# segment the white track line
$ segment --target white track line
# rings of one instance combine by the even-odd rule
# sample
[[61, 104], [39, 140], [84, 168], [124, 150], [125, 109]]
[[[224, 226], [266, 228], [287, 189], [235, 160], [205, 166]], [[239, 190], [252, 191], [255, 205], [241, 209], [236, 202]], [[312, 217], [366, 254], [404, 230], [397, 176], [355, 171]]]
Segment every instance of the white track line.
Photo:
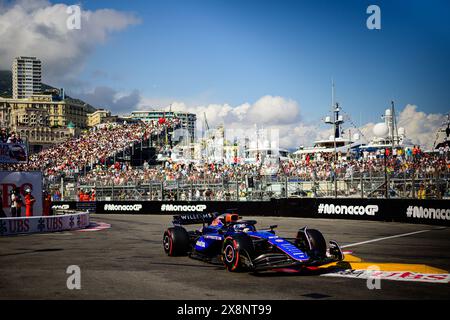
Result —
[[344, 248], [356, 246], [369, 243], [376, 242], [384, 240], [402, 237], [408, 236], [416, 234], [423, 233], [431, 231], [440, 230], [446, 229], [446, 227], [442, 227], [442, 228], [429, 229], [421, 230], [413, 232], [401, 234], [385, 237], [374, 239], [356, 243], [344, 245], [340, 247], [343, 248]]

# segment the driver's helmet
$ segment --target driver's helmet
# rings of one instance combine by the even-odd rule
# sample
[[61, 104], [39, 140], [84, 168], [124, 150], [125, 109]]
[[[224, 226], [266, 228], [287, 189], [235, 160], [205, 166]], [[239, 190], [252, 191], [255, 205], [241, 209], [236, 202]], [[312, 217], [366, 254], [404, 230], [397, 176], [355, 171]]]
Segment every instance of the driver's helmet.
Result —
[[254, 231], [254, 226], [247, 223], [236, 223], [233, 227], [234, 231], [239, 232], [249, 232]]
[[228, 213], [220, 215], [212, 221], [211, 226], [224, 226], [232, 222], [234, 222], [238, 220], [239, 218], [238, 214]]

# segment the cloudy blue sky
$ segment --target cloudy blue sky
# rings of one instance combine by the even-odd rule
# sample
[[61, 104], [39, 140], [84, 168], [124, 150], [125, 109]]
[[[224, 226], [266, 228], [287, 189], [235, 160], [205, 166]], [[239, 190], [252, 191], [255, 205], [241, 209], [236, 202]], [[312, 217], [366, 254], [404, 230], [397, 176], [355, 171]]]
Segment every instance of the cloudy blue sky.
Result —
[[[344, 0], [340, 1], [210, 0], [90, 1], [0, 1], [0, 69], [9, 69], [13, 57], [19, 55], [37, 55], [43, 60], [45, 83], [65, 87], [68, 92], [98, 106], [109, 108], [115, 113], [126, 113], [137, 109], [164, 108], [171, 104], [173, 108], [207, 114], [209, 122], [216, 124], [223, 122], [234, 127], [257, 124], [262, 126], [280, 128], [285, 146], [294, 147], [328, 135], [325, 125], [317, 125], [331, 105], [331, 78], [336, 82], [336, 98], [355, 124], [368, 132], [392, 99], [396, 103], [400, 122], [416, 143], [431, 144], [430, 138], [442, 121], [442, 115], [450, 111], [450, 4], [447, 0], [419, 1]], [[82, 9], [81, 30], [68, 30], [66, 7], [78, 3]], [[371, 3], [381, 7], [381, 30], [366, 29], [367, 8]]]

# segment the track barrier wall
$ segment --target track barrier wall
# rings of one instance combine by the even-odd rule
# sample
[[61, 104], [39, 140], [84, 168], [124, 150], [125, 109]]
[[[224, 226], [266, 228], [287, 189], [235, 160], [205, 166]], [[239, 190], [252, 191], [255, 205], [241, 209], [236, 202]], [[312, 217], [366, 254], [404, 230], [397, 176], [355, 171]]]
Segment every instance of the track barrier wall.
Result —
[[81, 229], [88, 227], [90, 223], [90, 216], [89, 212], [78, 213], [61, 215], [28, 217], [2, 218], [0, 220], [0, 236], [7, 235], [55, 232]]
[[275, 216], [313, 218], [346, 219], [382, 221], [389, 221], [450, 226], [450, 201], [446, 200], [379, 199], [331, 198], [290, 198], [286, 199], [272, 199], [268, 201], [175, 201], [108, 201], [86, 202], [52, 202], [52, 210], [86, 210], [93, 213], [106, 214], [164, 214], [169, 215], [193, 213], [220, 212], [234, 208], [243, 216]]

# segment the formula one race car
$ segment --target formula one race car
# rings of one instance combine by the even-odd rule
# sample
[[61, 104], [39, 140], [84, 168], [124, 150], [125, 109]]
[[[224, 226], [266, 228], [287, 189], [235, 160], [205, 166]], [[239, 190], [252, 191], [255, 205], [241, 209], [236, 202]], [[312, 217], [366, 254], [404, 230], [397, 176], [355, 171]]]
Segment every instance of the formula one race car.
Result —
[[[173, 225], [164, 232], [163, 241], [164, 251], [170, 256], [190, 255], [190, 257], [214, 263], [223, 263], [228, 271], [262, 271], [282, 268], [299, 269], [303, 267], [313, 267], [343, 260], [344, 256], [341, 249], [336, 241], [329, 241], [329, 249], [321, 232], [317, 230], [304, 227], [298, 230], [295, 238], [290, 239], [277, 236], [274, 230], [277, 226], [273, 225], [263, 230], [257, 230], [255, 226], [257, 222], [253, 220], [242, 220], [237, 213], [232, 211], [223, 214], [215, 213], [178, 215], [174, 216]], [[193, 231], [187, 231], [182, 225], [203, 224], [201, 229]]]

